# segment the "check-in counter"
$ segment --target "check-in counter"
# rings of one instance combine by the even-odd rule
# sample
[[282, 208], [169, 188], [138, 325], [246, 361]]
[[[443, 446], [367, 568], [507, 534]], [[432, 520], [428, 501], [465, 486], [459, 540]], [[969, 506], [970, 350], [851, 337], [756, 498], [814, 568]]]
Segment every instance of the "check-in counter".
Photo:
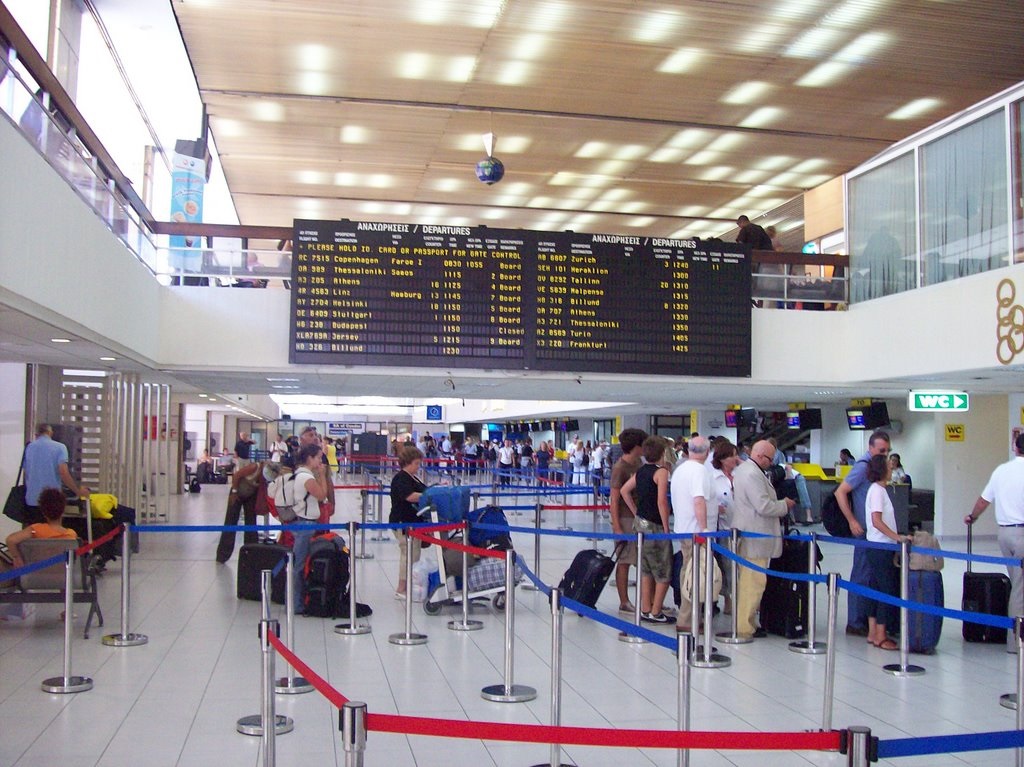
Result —
[[[840, 481], [835, 476], [831, 476], [818, 464], [793, 464], [793, 469], [805, 477], [806, 483], [815, 521], [820, 521], [822, 501], [828, 493], [834, 493]], [[893, 484], [887, 488], [889, 495], [892, 500], [899, 533], [910, 533], [909, 524], [910, 486], [906, 484]], [[848, 473], [850, 466], [840, 467], [847, 470], [842, 475]]]

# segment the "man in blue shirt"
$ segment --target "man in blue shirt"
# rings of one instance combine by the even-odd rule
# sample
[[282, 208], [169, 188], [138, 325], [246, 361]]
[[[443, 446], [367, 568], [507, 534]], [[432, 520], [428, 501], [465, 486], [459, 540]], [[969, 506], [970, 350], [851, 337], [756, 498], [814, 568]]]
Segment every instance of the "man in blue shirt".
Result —
[[[888, 455], [891, 446], [889, 435], [881, 431], [874, 431], [869, 438], [867, 451], [855, 464], [835, 492], [836, 499], [842, 512], [847, 520], [854, 538], [865, 540], [866, 530], [865, 510], [867, 493], [871, 484], [867, 478], [868, 461], [875, 455]], [[867, 617], [865, 611], [864, 598], [851, 592], [848, 596], [848, 609], [846, 633], [863, 636], [867, 636]], [[855, 545], [850, 579], [852, 583], [867, 586], [869, 581], [870, 569], [865, 547]]]
[[52, 439], [53, 430], [49, 424], [44, 423], [37, 426], [37, 438], [25, 448], [24, 467], [26, 490], [26, 511], [25, 526], [44, 521], [38, 506], [38, 499], [44, 489], [54, 487], [59, 489], [63, 484], [78, 497], [88, 497], [91, 489], [74, 481], [68, 468], [68, 451], [65, 445]]

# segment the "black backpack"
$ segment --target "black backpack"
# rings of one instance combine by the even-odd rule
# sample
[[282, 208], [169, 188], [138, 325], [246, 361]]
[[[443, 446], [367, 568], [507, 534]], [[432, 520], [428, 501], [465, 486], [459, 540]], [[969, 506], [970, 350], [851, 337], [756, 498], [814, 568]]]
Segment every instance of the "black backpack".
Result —
[[[315, 537], [310, 542], [309, 552], [303, 570], [306, 586], [304, 605], [304, 613], [309, 616], [334, 618], [343, 617], [343, 603], [347, 595], [349, 580], [349, 552], [342, 537], [329, 532]], [[344, 611], [347, 616], [347, 603]]]
[[582, 456], [581, 463], [582, 466], [588, 466], [590, 462], [590, 457], [588, 453], [584, 452]]
[[848, 521], [842, 511], [834, 492], [826, 494], [823, 500], [821, 510], [822, 523], [829, 534], [835, 537], [849, 538], [853, 537]]

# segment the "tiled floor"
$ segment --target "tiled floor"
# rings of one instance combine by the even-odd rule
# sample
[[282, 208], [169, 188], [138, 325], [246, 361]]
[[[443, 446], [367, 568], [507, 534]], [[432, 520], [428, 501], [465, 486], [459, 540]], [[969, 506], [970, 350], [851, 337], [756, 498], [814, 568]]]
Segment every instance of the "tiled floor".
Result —
[[[41, 693], [40, 681], [62, 673], [62, 630], [57, 606], [40, 606], [27, 621], [0, 623], [0, 765], [22, 767], [263, 765], [259, 739], [235, 733], [236, 719], [259, 712], [260, 652], [256, 632], [260, 604], [235, 599], [235, 559], [223, 566], [214, 562], [215, 533], [145, 533], [132, 568], [132, 630], [149, 635], [148, 645], [115, 649], [100, 644], [102, 634], [119, 631], [120, 573], [115, 564], [101, 582], [107, 625], [84, 641], [76, 623], [73, 672], [94, 678], [94, 690], [70, 696]], [[503, 681], [503, 618], [488, 607], [473, 610], [485, 629], [465, 634], [445, 628], [456, 609], [429, 618], [415, 605], [414, 629], [430, 635], [427, 645], [399, 648], [387, 636], [404, 628], [404, 605], [392, 598], [397, 566], [396, 544], [368, 542], [375, 559], [360, 561], [360, 599], [373, 605], [372, 634], [348, 637], [333, 633], [334, 621], [300, 617], [296, 625], [296, 653], [346, 696], [367, 701], [371, 712], [545, 725], [549, 720], [550, 617], [543, 595], [517, 590], [515, 681], [538, 689], [536, 701], [505, 705], [482, 700], [479, 688]], [[963, 644], [958, 623], [947, 620], [937, 655], [911, 657], [928, 671], [923, 677], [896, 678], [882, 672], [882, 665], [898, 661], [898, 654], [870, 648], [861, 637], [838, 637], [833, 726], [867, 725], [882, 739], [1012, 729], [1015, 714], [999, 706], [998, 697], [1015, 686], [1015, 659], [1000, 646]], [[562, 724], [595, 727], [673, 729], [677, 664], [671, 652], [656, 646], [621, 644], [613, 630], [568, 612], [564, 620]], [[733, 660], [727, 669], [693, 671], [693, 729], [759, 732], [813, 730], [821, 726], [826, 657], [791, 654], [784, 639], [773, 637], [746, 645], [718, 647]], [[390, 767], [446, 765], [523, 765], [548, 763], [548, 746], [370, 733], [365, 764]], [[278, 765], [344, 764], [336, 710], [316, 692], [297, 696], [277, 696], [277, 711], [294, 718], [296, 730], [277, 739]], [[843, 755], [812, 752], [754, 752], [723, 749], [692, 752], [691, 765], [703, 766], [845, 765]], [[562, 762], [584, 765], [675, 765], [677, 754], [668, 751], [566, 747]], [[202, 494], [175, 499], [173, 523], [219, 524], [226, 499], [224, 486], [204, 486]], [[1014, 755], [1006, 750], [898, 759], [884, 765], [1012, 765]], [[544, 537], [542, 579], [556, 583], [577, 550], [587, 544], [579, 538]], [[959, 606], [962, 562], [946, 560], [946, 606]], [[824, 569], [849, 572], [850, 550], [826, 544]], [[349, 495], [339, 503], [343, 517], [356, 513], [358, 501]], [[517, 545], [532, 565], [532, 540], [517, 535]], [[570, 512], [569, 523], [589, 530], [591, 517]], [[613, 612], [617, 600], [609, 588], [598, 606]], [[978, 551], [995, 554], [994, 543], [984, 541]], [[820, 626], [824, 627], [825, 599], [820, 593]], [[843, 598], [839, 626], [845, 626]]]

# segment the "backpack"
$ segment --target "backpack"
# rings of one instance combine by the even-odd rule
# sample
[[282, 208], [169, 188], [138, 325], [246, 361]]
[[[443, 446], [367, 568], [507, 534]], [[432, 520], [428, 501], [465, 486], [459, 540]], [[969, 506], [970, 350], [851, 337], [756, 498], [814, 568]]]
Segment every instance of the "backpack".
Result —
[[481, 509], [467, 512], [463, 516], [469, 527], [469, 545], [474, 547], [499, 550], [511, 550], [513, 546], [509, 532], [488, 530], [476, 527], [477, 524], [500, 525], [508, 526], [508, 522], [504, 512], [498, 506], [487, 506]]
[[303, 575], [305, 582], [304, 613], [309, 616], [334, 618], [342, 616], [342, 606], [348, 590], [349, 578], [349, 552], [344, 539], [330, 532], [312, 537], [310, 542], [309, 553], [303, 568]]
[[299, 507], [304, 511], [306, 498], [304, 494], [300, 500], [296, 498], [295, 480], [296, 472], [278, 476], [268, 487], [268, 497], [273, 499], [275, 511], [279, 519], [285, 523], [293, 522], [298, 516]]
[[849, 538], [853, 537], [848, 521], [840, 508], [839, 504], [834, 492], [826, 494], [822, 503], [821, 512], [822, 523], [829, 534], [835, 537]]
[[201, 484], [196, 476], [192, 476], [189, 483], [188, 490], [189, 493], [197, 493], [201, 492]]
[[581, 460], [581, 466], [588, 466], [590, 462], [590, 458], [589, 454], [584, 451]]

